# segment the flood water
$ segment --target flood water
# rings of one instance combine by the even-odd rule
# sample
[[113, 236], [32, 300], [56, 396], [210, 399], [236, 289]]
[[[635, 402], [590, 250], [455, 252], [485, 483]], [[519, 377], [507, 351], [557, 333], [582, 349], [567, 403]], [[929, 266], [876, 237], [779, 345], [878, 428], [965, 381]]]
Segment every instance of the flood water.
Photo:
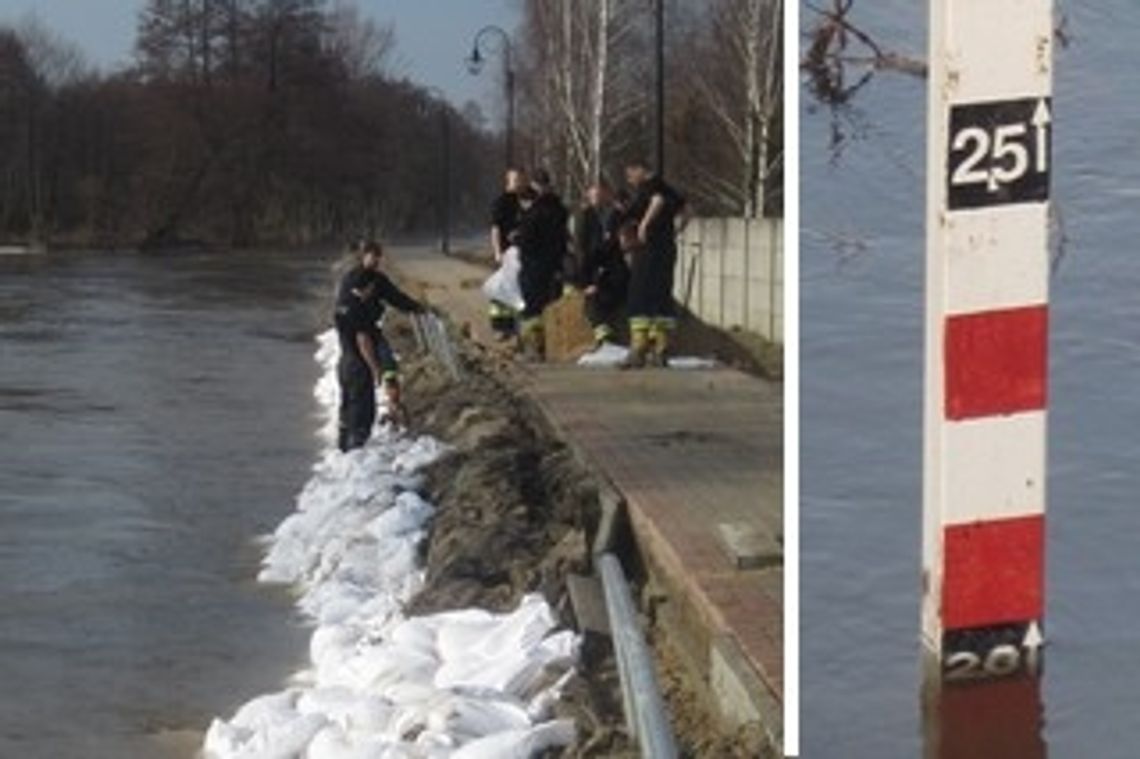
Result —
[[316, 453], [313, 336], [321, 325], [328, 269], [322, 262], [294, 255], [218, 253], [157, 257], [134, 254], [62, 254], [0, 257], [0, 757], [101, 758], [190, 756], [213, 715], [225, 715], [254, 695], [276, 689], [306, 651], [307, 634], [294, 619], [290, 601], [253, 583], [261, 551], [250, 540], [271, 530], [290, 510]]
[[[1140, 702], [1140, 534], [1140, 296], [1140, 80], [1132, 74], [1140, 57], [1140, 6], [1131, 0], [1057, 4], [1073, 42], [1057, 55], [1053, 192], [1066, 240], [1063, 257], [1052, 281], [1046, 668], [1042, 686], [1027, 710], [1023, 696], [980, 689], [975, 717], [924, 726], [920, 718], [919, 612], [921, 509], [921, 411], [925, 82], [884, 72], [861, 90], [839, 122], [848, 139], [837, 158], [829, 149], [833, 116], [803, 95], [802, 291], [803, 756], [869, 758], [925, 756], [952, 759], [983, 756], [977, 747], [957, 753], [947, 747], [946, 732], [1022, 731], [1021, 742], [986, 756], [1122, 759], [1139, 755], [1134, 725]], [[908, 0], [856, 1], [856, 20], [888, 47], [925, 58], [925, 3]]]

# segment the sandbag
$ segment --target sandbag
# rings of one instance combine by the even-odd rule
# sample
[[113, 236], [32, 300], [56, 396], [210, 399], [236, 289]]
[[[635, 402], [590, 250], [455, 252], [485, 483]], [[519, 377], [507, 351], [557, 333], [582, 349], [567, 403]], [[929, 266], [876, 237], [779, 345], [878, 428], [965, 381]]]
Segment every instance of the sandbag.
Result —
[[496, 301], [519, 311], [525, 309], [525, 303], [519, 281], [519, 274], [521, 270], [521, 263], [519, 250], [516, 246], [512, 246], [504, 253], [501, 265], [483, 284], [482, 291], [489, 300]]

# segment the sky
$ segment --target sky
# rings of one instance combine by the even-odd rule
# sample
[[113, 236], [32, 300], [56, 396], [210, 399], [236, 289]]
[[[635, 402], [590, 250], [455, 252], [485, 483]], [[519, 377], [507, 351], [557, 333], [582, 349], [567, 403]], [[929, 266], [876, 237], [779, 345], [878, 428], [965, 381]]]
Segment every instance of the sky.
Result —
[[[355, 0], [362, 13], [379, 21], [395, 21], [397, 40], [397, 73], [424, 85], [439, 87], [455, 105], [461, 106], [468, 100], [475, 100], [488, 114], [497, 110], [497, 79], [489, 69], [477, 78], [468, 73], [463, 59], [469, 55], [474, 35], [483, 25], [496, 24], [512, 31], [518, 20], [517, 3], [513, 0]], [[34, 13], [47, 26], [82, 48], [92, 63], [108, 69], [129, 61], [134, 38], [136, 13], [144, 4], [142, 0], [0, 0], [0, 23], [17, 21], [28, 13]]]

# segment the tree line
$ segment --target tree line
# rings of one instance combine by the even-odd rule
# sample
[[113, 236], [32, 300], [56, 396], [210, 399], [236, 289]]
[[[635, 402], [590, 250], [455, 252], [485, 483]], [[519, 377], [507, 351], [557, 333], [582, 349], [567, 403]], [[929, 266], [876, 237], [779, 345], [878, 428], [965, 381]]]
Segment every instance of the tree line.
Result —
[[680, 0], [521, 0], [522, 22], [516, 37], [519, 48], [520, 117], [525, 154], [532, 164], [546, 166], [562, 179], [562, 192], [575, 198], [583, 187], [602, 178], [617, 183], [624, 160], [654, 157], [655, 43], [654, 5], [665, 1], [666, 119], [665, 128], [666, 176], [687, 193], [699, 213], [711, 215], [782, 215], [783, 189], [783, 0], [703, 0], [697, 3]]
[[396, 40], [393, 28], [364, 18], [352, 4], [317, 0], [148, 0], [138, 16], [133, 64], [109, 75], [87, 66], [80, 51], [32, 20], [0, 28], [0, 240], [33, 240], [75, 245], [165, 247], [189, 242], [241, 246], [341, 241], [360, 234], [397, 235], [436, 229], [443, 212], [443, 118], [449, 118], [452, 150], [450, 209], [458, 224], [481, 222], [499, 170], [494, 136], [483, 130], [478, 113], [458, 111], [428, 91], [388, 71]]
[[[127, 67], [107, 74], [88, 65], [78, 49], [32, 20], [0, 27], [0, 240], [32, 240], [72, 245], [165, 247], [193, 242], [238, 246], [339, 241], [362, 234], [401, 235], [435, 230], [443, 214], [442, 118], [449, 118], [451, 137], [451, 216], [458, 227], [483, 226], [500, 171], [499, 135], [488, 130], [476, 108], [457, 109], [390, 70], [396, 42], [393, 28], [367, 19], [347, 0], [147, 0], [138, 15], [133, 60]], [[703, 214], [779, 215], [783, 198], [782, 0], [667, 0], [667, 173]], [[549, 168], [570, 200], [600, 178], [619, 183], [623, 161], [653, 155], [653, 3], [649, 0], [518, 0], [521, 20], [514, 34], [519, 106], [517, 150], [521, 163]]]

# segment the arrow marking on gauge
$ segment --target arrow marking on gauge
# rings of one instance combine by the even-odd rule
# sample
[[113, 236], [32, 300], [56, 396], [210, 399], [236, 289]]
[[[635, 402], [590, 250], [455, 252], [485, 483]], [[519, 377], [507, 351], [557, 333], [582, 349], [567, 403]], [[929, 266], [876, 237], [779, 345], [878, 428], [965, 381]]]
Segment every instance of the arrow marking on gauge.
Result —
[[1036, 129], [1037, 142], [1036, 157], [1036, 168], [1039, 173], [1044, 173], [1048, 167], [1048, 160], [1046, 140], [1048, 127], [1051, 123], [1051, 115], [1048, 104], [1044, 98], [1039, 100], [1031, 122]]
[[1039, 649], [1043, 646], [1044, 640], [1037, 622], [1032, 620], [1028, 627], [1022, 645], [1026, 652], [1026, 660], [1027, 668], [1031, 671], [1035, 671], [1037, 666]]

